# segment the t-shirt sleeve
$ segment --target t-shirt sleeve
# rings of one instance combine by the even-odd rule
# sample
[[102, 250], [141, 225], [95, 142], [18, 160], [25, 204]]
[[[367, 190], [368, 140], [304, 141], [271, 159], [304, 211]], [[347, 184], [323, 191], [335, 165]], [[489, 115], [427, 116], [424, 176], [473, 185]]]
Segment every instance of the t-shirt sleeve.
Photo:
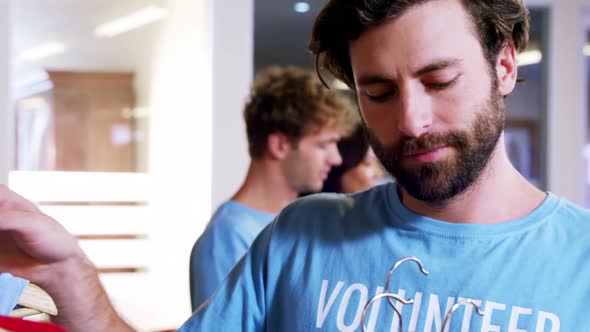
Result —
[[265, 282], [266, 278], [265, 273], [267, 261], [268, 248], [274, 224], [270, 223], [256, 239], [250, 248], [223, 280], [212, 296], [208, 298], [206, 302], [202, 304], [188, 321], [180, 328], [179, 332], [206, 331], [239, 331], [248, 332], [263, 331], [265, 322], [266, 308], [266, 300], [268, 293]]
[[219, 223], [206, 231], [203, 235], [195, 244], [191, 253], [190, 262], [190, 279], [191, 301], [192, 311], [196, 310], [212, 294], [222, 281], [248, 249], [249, 243], [239, 231], [231, 227], [228, 227], [226, 223]]

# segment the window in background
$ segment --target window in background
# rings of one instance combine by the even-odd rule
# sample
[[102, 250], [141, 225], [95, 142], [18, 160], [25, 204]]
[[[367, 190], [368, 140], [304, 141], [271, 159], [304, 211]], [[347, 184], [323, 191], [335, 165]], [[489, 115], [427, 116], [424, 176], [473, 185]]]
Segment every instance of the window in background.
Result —
[[549, 24], [548, 19], [548, 10], [543, 8], [530, 8], [530, 15], [531, 19], [530, 38], [528, 46], [518, 57], [519, 67], [519, 76], [525, 81], [517, 84], [514, 92], [506, 100], [506, 118], [505, 141], [506, 147], [509, 157], [516, 168], [531, 182], [542, 189], [546, 189], [546, 143], [547, 83], [547, 37]]

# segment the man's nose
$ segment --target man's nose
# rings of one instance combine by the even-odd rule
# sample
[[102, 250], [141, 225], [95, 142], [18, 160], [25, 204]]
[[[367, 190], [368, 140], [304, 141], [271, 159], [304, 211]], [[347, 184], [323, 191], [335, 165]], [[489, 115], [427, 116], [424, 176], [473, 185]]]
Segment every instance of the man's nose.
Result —
[[339, 152], [338, 148], [336, 144], [335, 143], [330, 152], [329, 158], [329, 162], [331, 166], [338, 166], [342, 164], [342, 158]]
[[418, 89], [407, 88], [401, 91], [400, 101], [399, 120], [398, 128], [402, 134], [408, 137], [416, 138], [421, 136], [428, 132], [430, 127], [432, 124], [432, 107], [431, 100], [427, 94], [423, 91], [418, 91]]

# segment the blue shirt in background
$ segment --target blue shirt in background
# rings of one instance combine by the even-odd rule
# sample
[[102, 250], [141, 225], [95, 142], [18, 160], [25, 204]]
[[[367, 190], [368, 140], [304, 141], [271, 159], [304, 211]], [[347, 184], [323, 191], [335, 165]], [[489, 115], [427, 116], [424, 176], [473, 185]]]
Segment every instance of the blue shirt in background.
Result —
[[276, 215], [253, 209], [235, 201], [227, 201], [218, 208], [204, 232], [196, 242], [192, 250], [190, 261], [190, 277], [191, 303], [193, 311], [206, 300], [215, 290], [226, 275], [230, 272], [232, 268], [246, 252], [258, 234], [271, 222]]
[[[248, 252], [235, 267], [208, 303], [197, 311], [179, 331], [274, 331], [289, 332], [312, 331], [359, 331], [363, 307], [371, 297], [382, 292], [388, 272], [395, 261], [408, 256], [417, 256], [431, 273], [424, 277], [413, 262], [404, 263], [392, 277], [389, 289], [405, 298], [414, 300], [414, 304], [398, 305], [402, 313], [404, 331], [440, 331], [445, 314], [453, 304], [463, 299], [473, 299], [485, 313], [483, 317], [476, 315], [472, 307], [462, 307], [454, 313], [449, 331], [524, 331], [547, 332], [590, 331], [590, 321], [586, 311], [590, 304], [590, 212], [552, 194], [535, 210], [523, 218], [498, 224], [461, 224], [444, 222], [421, 216], [405, 208], [400, 201], [395, 184], [387, 184], [356, 195], [313, 195], [297, 201], [282, 211], [276, 220], [260, 234]], [[368, 311], [366, 322], [369, 331], [397, 331], [398, 318], [385, 299], [375, 303]]]

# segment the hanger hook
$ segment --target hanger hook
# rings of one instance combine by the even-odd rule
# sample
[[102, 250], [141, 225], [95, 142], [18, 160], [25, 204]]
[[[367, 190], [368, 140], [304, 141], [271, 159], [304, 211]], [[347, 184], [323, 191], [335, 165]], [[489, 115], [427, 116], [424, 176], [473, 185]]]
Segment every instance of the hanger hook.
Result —
[[392, 299], [394, 299], [403, 304], [411, 304], [415, 301], [412, 299], [407, 300], [403, 298], [399, 295], [389, 291], [389, 284], [391, 277], [397, 268], [402, 264], [407, 261], [412, 261], [416, 262], [420, 270], [424, 275], [428, 275], [429, 273], [423, 266], [421, 261], [417, 258], [412, 256], [410, 257], [405, 257], [397, 261], [392, 267], [389, 271], [384, 288], [384, 291], [381, 293], [376, 295], [369, 300], [365, 306], [362, 313], [361, 320], [362, 331], [366, 332], [365, 323], [366, 314], [369, 308], [373, 303], [382, 298], [386, 298], [388, 302], [395, 312], [399, 318], [399, 332], [403, 332], [402, 331], [403, 326], [402, 315], [396, 307]]
[[[407, 261], [412, 261], [417, 263], [421, 273], [425, 275], [429, 275], [429, 273], [423, 266], [422, 262], [416, 257], [411, 256], [409, 257], [405, 257], [397, 261], [392, 267], [389, 271], [385, 284], [384, 288], [384, 292], [386, 293], [390, 292], [389, 287], [390, 280], [393, 274], [397, 269], [400, 265]], [[401, 302], [405, 304], [409, 304], [413, 303], [413, 300], [404, 300], [399, 302]], [[387, 299], [390, 305], [394, 307], [392, 300], [388, 297]]]
[[[362, 332], [366, 332], [365, 321], [367, 312], [371, 305], [378, 300], [382, 298], [387, 298], [389, 302], [393, 298], [398, 301], [405, 304], [409, 301], [404, 299], [397, 294], [391, 293], [379, 293], [370, 299], [370, 301], [364, 306], [362, 314], [361, 319]], [[393, 306], [393, 309], [399, 318], [399, 332], [402, 332], [403, 325], [402, 318], [401, 314], [395, 306]]]
[[452, 306], [451, 310], [447, 313], [443, 322], [442, 328], [442, 332], [446, 332], [450, 326], [447, 326], [449, 323], [454, 312], [462, 305], [468, 305], [468, 304], [472, 305], [475, 309], [476, 313], [481, 316], [485, 315], [484, 314], [480, 309], [478, 305], [472, 300], [470, 299], [465, 299], [467, 300], [462, 300]]

